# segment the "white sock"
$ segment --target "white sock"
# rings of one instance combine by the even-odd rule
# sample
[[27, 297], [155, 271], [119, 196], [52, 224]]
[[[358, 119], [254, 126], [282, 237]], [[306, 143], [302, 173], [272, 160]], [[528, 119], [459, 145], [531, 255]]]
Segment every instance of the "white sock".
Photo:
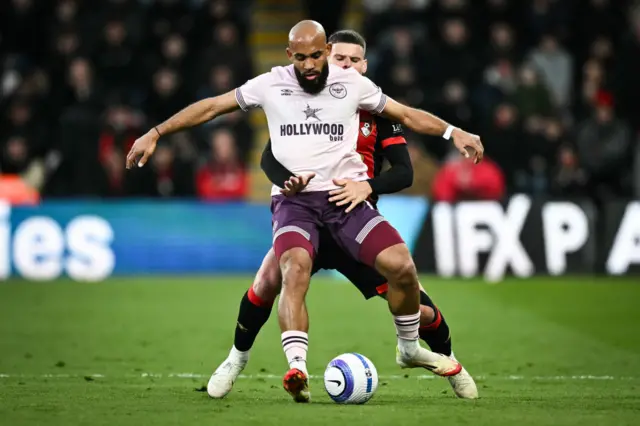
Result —
[[292, 330], [290, 331], [283, 332], [281, 336], [282, 344], [290, 368], [296, 368], [308, 375], [306, 362], [308, 347], [308, 334], [305, 332]]
[[411, 357], [416, 354], [416, 353], [420, 347], [418, 340], [419, 338], [420, 312], [415, 313], [417, 314], [394, 316], [394, 321], [398, 339], [398, 348], [403, 355]]
[[237, 362], [245, 364], [248, 362], [250, 351], [241, 351], [237, 350], [235, 346], [232, 346], [232, 348], [229, 354], [229, 359], [231, 359]]

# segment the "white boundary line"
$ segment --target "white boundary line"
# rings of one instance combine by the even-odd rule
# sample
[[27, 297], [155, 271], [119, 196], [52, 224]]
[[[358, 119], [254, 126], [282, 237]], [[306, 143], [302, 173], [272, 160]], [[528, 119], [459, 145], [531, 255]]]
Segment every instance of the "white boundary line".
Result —
[[[35, 379], [54, 379], [77, 378], [89, 377], [95, 379], [107, 378], [118, 379], [155, 378], [207, 379], [211, 376], [197, 373], [147, 373], [115, 375], [93, 374], [43, 374], [39, 375], [27, 374], [4, 374], [0, 373], [0, 379], [26, 378]], [[473, 376], [477, 380], [528, 381], [610, 381], [633, 380], [640, 380], [640, 377], [626, 376], [588, 375], [527, 376], [517, 375], [510, 375], [506, 376]], [[380, 375], [378, 380], [429, 380], [438, 378], [438, 376], [432, 375]], [[266, 374], [261, 374], [245, 375], [241, 374], [238, 378], [252, 380], [282, 380], [282, 375]], [[311, 375], [311, 379], [321, 379], [323, 376]]]

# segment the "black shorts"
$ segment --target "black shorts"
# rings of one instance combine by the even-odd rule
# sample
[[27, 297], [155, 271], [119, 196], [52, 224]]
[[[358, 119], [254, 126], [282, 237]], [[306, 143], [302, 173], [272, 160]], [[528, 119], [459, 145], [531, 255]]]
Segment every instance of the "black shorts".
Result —
[[328, 231], [321, 229], [319, 233], [319, 248], [316, 256], [314, 260], [312, 275], [321, 270], [336, 270], [344, 275], [363, 295], [367, 299], [377, 296], [386, 292], [387, 288], [387, 280], [373, 268], [354, 259], [342, 248], [337, 243], [332, 237]]

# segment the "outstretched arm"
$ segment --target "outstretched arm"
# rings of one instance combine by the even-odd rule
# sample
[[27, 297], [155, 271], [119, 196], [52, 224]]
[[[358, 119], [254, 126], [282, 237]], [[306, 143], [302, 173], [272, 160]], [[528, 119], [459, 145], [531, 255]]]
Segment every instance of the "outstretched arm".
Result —
[[204, 99], [194, 103], [188, 106], [171, 117], [159, 125], [149, 130], [147, 133], [136, 140], [126, 158], [126, 166], [128, 170], [137, 163], [139, 167], [143, 167], [155, 150], [157, 142], [161, 136], [167, 135], [208, 122], [218, 116], [241, 108], [236, 100], [235, 89], [225, 94], [216, 97]]
[[291, 172], [276, 159], [273, 153], [271, 145], [271, 140], [269, 140], [264, 149], [261, 158], [260, 166], [269, 180], [275, 185], [284, 188], [285, 182], [295, 175]]
[[181, 130], [199, 125], [209, 121], [221, 115], [231, 112], [240, 108], [235, 95], [235, 89], [222, 95], [210, 98], [203, 99], [188, 106], [174, 115], [170, 118], [156, 127], [159, 134], [163, 136], [177, 132]]
[[451, 125], [445, 121], [428, 112], [406, 106], [391, 99], [387, 98], [385, 106], [380, 114], [392, 120], [397, 121], [418, 133], [443, 137], [448, 140], [453, 137], [453, 143], [463, 156], [468, 158], [473, 157], [475, 163], [479, 162], [483, 159], [484, 148], [478, 136], [467, 132]]

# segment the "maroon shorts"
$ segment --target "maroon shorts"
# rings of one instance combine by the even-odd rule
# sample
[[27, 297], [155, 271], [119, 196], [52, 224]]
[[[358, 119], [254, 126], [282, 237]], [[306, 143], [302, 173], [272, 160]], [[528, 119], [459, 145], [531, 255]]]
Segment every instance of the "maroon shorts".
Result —
[[345, 213], [346, 206], [337, 206], [329, 201], [328, 191], [302, 192], [290, 198], [282, 195], [273, 196], [271, 205], [273, 228], [273, 246], [278, 259], [287, 250], [297, 247], [305, 248], [313, 258], [320, 248], [320, 229], [327, 231], [339, 246], [354, 259], [374, 267], [376, 256], [386, 248], [404, 242], [396, 230], [386, 221], [382, 215], [368, 203], [361, 203], [349, 213]]

